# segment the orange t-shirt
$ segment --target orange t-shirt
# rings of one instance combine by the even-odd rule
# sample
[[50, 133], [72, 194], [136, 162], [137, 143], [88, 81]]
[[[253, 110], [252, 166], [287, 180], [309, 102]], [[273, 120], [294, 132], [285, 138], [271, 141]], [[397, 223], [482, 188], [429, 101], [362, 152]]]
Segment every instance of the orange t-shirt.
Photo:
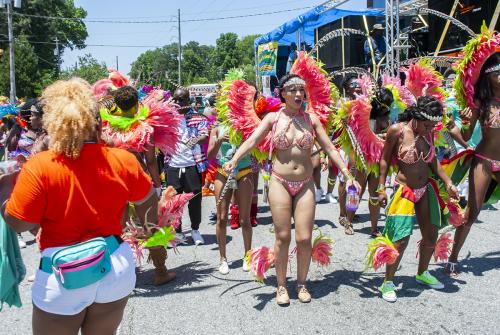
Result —
[[7, 204], [6, 211], [15, 218], [41, 226], [40, 246], [42, 250], [49, 247], [66, 246], [100, 236], [121, 235], [122, 229], [121, 221], [124, 215], [127, 203], [144, 199], [151, 189], [151, 179], [143, 170], [134, 155], [122, 149], [111, 148], [98, 144], [85, 144], [79, 158], [75, 160], [47, 151], [35, 155], [23, 166], [10, 199]]

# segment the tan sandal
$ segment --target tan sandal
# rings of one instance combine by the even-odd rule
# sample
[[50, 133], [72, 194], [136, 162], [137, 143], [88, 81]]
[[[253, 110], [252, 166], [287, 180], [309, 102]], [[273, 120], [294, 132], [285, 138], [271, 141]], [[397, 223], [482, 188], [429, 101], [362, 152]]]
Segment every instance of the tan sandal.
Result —
[[350, 223], [346, 217], [342, 216], [340, 217], [339, 218], [339, 223], [344, 227], [344, 231], [346, 235], [354, 235], [354, 231], [352, 223]]

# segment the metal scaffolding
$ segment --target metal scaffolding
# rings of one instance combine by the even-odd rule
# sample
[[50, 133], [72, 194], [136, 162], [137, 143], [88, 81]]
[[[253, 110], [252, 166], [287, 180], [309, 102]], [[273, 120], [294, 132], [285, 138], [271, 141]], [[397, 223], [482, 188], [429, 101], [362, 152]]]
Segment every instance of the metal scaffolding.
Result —
[[399, 35], [400, 31], [399, 22], [399, 0], [385, 0], [385, 21], [386, 43], [386, 72], [394, 76], [396, 70], [400, 68], [400, 54]]

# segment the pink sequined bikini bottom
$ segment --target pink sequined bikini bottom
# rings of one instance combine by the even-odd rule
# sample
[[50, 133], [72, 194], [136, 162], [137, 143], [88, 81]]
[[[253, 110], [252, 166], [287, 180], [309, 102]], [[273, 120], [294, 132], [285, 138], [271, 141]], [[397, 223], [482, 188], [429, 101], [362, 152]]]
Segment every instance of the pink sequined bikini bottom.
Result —
[[296, 196], [302, 189], [304, 185], [308, 183], [312, 178], [312, 176], [310, 176], [305, 179], [301, 181], [290, 181], [273, 171], [272, 176], [282, 183], [292, 197]]
[[475, 156], [487, 161], [491, 164], [491, 171], [494, 172], [499, 172], [500, 170], [500, 161], [498, 160], [494, 160], [477, 153], [475, 153]]

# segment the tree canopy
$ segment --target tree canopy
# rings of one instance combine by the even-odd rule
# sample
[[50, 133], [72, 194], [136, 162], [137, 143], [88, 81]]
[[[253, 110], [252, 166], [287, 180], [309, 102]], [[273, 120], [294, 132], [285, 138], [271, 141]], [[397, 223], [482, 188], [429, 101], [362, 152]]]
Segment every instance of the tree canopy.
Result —
[[63, 79], [68, 79], [74, 77], [79, 77], [87, 81], [92, 84], [93, 83], [108, 76], [108, 71], [105, 62], [100, 62], [94, 58], [93, 58], [91, 54], [84, 54], [86, 55], [78, 57], [77, 67], [73, 68], [68, 68], [62, 72], [60, 78]]
[[[239, 39], [235, 33], [223, 33], [216, 41], [216, 46], [202, 45], [194, 41], [190, 41], [183, 46], [181, 79], [183, 85], [219, 82], [231, 68], [243, 68], [249, 80], [255, 78], [253, 42], [258, 35], [250, 35]], [[171, 89], [173, 88], [173, 83], [177, 83], [178, 73], [178, 46], [176, 42], [157, 49], [147, 51], [141, 54], [132, 65], [130, 76], [139, 80], [139, 84], [150, 83]]]
[[[60, 0], [56, 1], [38, 0], [31, 0], [22, 2], [22, 8], [14, 9], [13, 22], [14, 35], [16, 39], [16, 88], [19, 96], [33, 96], [39, 93], [46, 83], [52, 81], [58, 77], [60, 60], [65, 48], [85, 48], [85, 40], [88, 36], [85, 24], [81, 19], [85, 18], [87, 13], [82, 7], [76, 7], [73, 0]], [[8, 47], [6, 11], [0, 9], [0, 49], [5, 50], [0, 57], [0, 95], [8, 95], [9, 87], [9, 71], [3, 71], [9, 68], [9, 56]], [[74, 18], [77, 20], [49, 19], [39, 16], [46, 16], [70, 18]], [[56, 50], [56, 39], [58, 44], [58, 50]]]

